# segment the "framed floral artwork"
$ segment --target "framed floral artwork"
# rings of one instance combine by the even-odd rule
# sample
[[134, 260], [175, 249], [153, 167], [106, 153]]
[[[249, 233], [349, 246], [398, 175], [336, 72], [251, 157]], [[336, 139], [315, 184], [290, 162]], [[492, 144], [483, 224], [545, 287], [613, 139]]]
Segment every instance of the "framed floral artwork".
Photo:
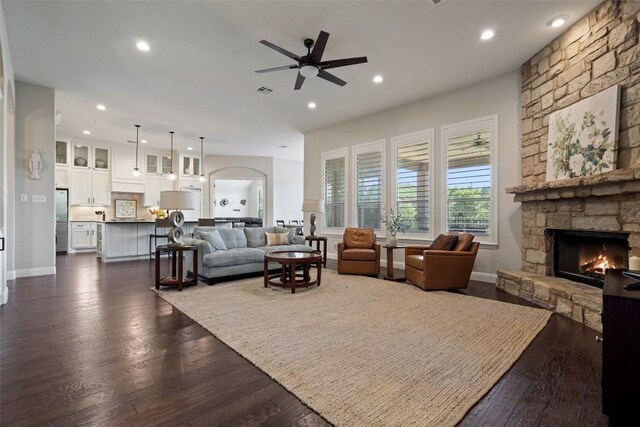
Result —
[[614, 86], [601, 92], [556, 112], [550, 114], [549, 121], [547, 164], [546, 181], [593, 175], [615, 170], [617, 159], [618, 118], [619, 104], [619, 86]]
[[137, 200], [131, 200], [117, 199], [114, 200], [115, 206], [115, 218], [137, 218]]

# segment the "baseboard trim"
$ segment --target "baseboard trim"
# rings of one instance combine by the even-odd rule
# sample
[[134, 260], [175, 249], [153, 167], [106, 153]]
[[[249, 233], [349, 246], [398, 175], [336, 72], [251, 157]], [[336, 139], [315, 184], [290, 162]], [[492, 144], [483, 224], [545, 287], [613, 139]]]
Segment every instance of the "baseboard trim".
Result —
[[16, 276], [15, 271], [8, 271], [6, 272], [7, 276], [7, 280], [15, 280]]
[[56, 275], [56, 270], [55, 265], [51, 267], [47, 267], [27, 269], [17, 270], [14, 271], [14, 278], [30, 277], [34, 276], [51, 275]]

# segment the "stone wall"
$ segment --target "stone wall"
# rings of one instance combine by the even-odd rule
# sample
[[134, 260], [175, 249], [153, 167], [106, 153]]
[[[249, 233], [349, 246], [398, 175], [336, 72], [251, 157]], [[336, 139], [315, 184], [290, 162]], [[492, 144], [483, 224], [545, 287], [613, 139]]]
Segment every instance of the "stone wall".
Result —
[[619, 132], [618, 168], [640, 166], [640, 47], [638, 43], [640, 12], [640, 0], [615, 1], [608, 0], [603, 3], [521, 66], [522, 81], [521, 114], [522, 141], [521, 160], [522, 184], [527, 185], [545, 182], [546, 175], [547, 136], [549, 114], [595, 94], [613, 85], [621, 85], [621, 98]]

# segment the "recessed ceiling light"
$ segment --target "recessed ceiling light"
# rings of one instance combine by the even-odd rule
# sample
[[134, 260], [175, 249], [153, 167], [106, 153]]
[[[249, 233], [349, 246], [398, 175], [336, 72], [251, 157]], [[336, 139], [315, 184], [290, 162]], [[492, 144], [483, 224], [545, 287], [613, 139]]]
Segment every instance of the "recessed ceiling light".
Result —
[[136, 47], [140, 50], [144, 52], [146, 52], [150, 51], [150, 47], [148, 43], [147, 42], [143, 40], [140, 40], [136, 42]]
[[315, 109], [317, 106], [315, 102], [309, 102], [308, 104], [308, 108], [311, 109]]
[[87, 130], [83, 130], [83, 134], [88, 135], [92, 134], [91, 133], [91, 131]]
[[277, 148], [281, 148], [281, 149], [289, 147], [286, 145], [279, 145], [275, 147]]
[[105, 105], [102, 104], [98, 104], [96, 107], [97, 109], [102, 111], [106, 110], [106, 109]]
[[192, 147], [188, 147], [186, 148], [190, 151], [194, 149]]
[[482, 31], [481, 38], [483, 40], [489, 40], [493, 38], [495, 34], [493, 30], [489, 29]]
[[547, 20], [547, 25], [556, 28], [563, 26], [567, 21], [569, 17], [568, 15], [560, 15], [552, 18], [548, 21]]
[[147, 143], [147, 140], [145, 139], [143, 139], [139, 141], [142, 143]]
[[373, 82], [376, 83], [382, 83], [384, 79], [383, 78], [381, 75], [377, 75], [373, 77]]

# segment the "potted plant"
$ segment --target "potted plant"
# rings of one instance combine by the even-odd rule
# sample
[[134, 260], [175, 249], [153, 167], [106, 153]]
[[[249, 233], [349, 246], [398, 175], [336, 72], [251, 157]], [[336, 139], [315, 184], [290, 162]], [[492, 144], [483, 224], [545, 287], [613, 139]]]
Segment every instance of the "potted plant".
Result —
[[397, 239], [396, 235], [399, 231], [401, 232], [405, 232], [407, 228], [406, 226], [402, 224], [402, 216], [398, 213], [394, 213], [393, 209], [391, 209], [387, 212], [385, 209], [385, 213], [381, 220], [390, 236], [387, 240], [387, 244], [395, 246], [397, 243]]

